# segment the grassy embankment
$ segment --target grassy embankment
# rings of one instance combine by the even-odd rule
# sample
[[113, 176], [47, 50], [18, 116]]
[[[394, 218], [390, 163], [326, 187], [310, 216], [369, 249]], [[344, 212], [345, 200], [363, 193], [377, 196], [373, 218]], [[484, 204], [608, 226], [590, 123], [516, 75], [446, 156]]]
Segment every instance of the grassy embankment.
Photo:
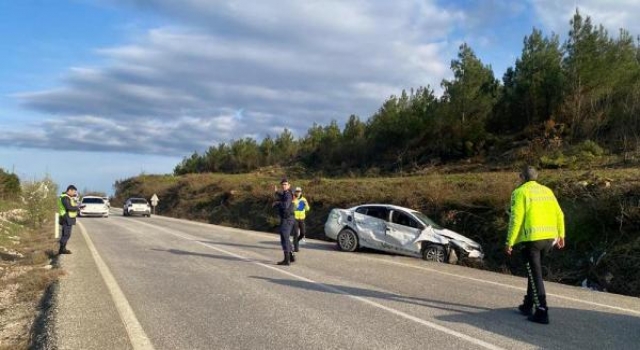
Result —
[[[418, 176], [377, 178], [301, 179], [294, 175], [289, 176], [293, 186], [302, 186], [313, 209], [308, 219], [309, 237], [324, 238], [323, 225], [330, 209], [374, 202], [395, 204], [421, 210], [441, 224], [476, 240], [484, 246], [486, 257], [483, 268], [508, 273], [523, 273], [514, 267], [519, 265], [507, 259], [503, 253], [503, 244], [508, 224], [508, 209], [511, 191], [517, 184], [517, 174], [513, 172], [489, 172], [446, 174], [434, 172]], [[542, 172], [540, 182], [551, 187], [558, 196], [566, 216], [567, 248], [551, 255], [546, 279], [576, 285], [586, 278], [611, 292], [640, 296], [640, 171], [633, 169], [586, 171], [547, 170]], [[249, 229], [276, 232], [278, 220], [271, 206], [273, 185], [279, 181], [283, 170], [269, 169], [261, 172], [239, 175], [209, 174], [197, 174], [182, 176], [163, 176], [145, 175], [119, 182], [115, 204], [130, 196], [143, 196], [148, 198], [156, 192], [160, 199], [158, 213], [183, 218]]]
[[0, 349], [15, 350], [32, 348], [42, 340], [36, 338], [42, 325], [38, 322], [47, 301], [43, 299], [46, 290], [61, 275], [61, 271], [51, 265], [55, 254], [51, 247], [56, 247], [53, 235], [53, 211], [50, 206], [46, 212], [50, 214], [48, 218], [36, 211], [43, 209], [27, 205], [22, 202], [0, 200]]

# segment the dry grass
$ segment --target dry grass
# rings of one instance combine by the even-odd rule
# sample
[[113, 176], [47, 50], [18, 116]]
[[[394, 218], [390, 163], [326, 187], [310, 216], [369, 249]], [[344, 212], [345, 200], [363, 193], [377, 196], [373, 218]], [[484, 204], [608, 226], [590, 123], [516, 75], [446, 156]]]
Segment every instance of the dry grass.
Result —
[[[28, 349], [31, 344], [33, 322], [39, 312], [39, 304], [44, 292], [60, 275], [61, 271], [49, 265], [54, 254], [51, 248], [55, 246], [51, 228], [52, 222], [43, 222], [43, 228], [37, 229], [29, 229], [22, 223], [2, 221], [0, 231], [0, 286], [0, 349]], [[1, 207], [8, 208], [5, 203]]]

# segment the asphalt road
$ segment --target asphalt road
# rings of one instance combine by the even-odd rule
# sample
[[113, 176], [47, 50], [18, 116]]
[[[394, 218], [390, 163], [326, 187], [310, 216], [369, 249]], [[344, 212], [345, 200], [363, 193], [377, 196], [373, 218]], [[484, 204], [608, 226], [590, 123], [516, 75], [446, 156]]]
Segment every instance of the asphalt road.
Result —
[[369, 252], [345, 253], [337, 251], [333, 243], [309, 240], [298, 255], [298, 261], [290, 267], [275, 266], [275, 262], [282, 258], [278, 237], [274, 235], [160, 217], [123, 217], [114, 213], [110, 218], [82, 218], [74, 231], [69, 247], [75, 254], [60, 257], [66, 273], [59, 290], [55, 329], [59, 349], [478, 349], [640, 349], [640, 299], [590, 291], [547, 282], [551, 325], [529, 323], [515, 308], [521, 301], [526, 281], [522, 278], [455, 266], [425, 262], [418, 259]]

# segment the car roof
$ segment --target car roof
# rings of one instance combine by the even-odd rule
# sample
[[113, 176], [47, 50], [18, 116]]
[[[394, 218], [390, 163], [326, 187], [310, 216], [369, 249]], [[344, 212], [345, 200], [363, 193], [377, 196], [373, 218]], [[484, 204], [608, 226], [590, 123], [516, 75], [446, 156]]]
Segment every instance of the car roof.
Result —
[[131, 197], [126, 200], [135, 200], [133, 199], [140, 200], [145, 200], [146, 202], [146, 198], [140, 197]]
[[402, 210], [410, 212], [415, 212], [416, 210], [391, 204], [373, 203], [369, 203], [365, 204], [362, 204], [355, 206], [349, 209], [354, 209], [365, 206], [383, 206], [391, 209]]
[[96, 196], [82, 196], [83, 200], [85, 198], [95, 198], [104, 199], [104, 197]]

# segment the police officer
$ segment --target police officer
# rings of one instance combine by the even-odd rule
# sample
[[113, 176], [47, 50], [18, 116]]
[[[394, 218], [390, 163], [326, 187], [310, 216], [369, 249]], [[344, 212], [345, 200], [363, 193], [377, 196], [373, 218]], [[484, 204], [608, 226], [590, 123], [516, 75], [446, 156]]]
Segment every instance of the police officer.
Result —
[[73, 225], [75, 225], [78, 211], [82, 206], [79, 206], [76, 200], [77, 192], [77, 188], [73, 185], [69, 185], [66, 190], [58, 199], [59, 223], [62, 227], [61, 233], [59, 254], [71, 254], [70, 250], [66, 249], [66, 245], [71, 235]]
[[275, 192], [275, 196], [277, 200], [274, 205], [278, 210], [280, 218], [280, 240], [284, 255], [284, 259], [276, 264], [280, 265], [290, 265], [291, 262], [295, 262], [295, 257], [292, 251], [290, 238], [290, 234], [292, 231], [294, 223], [294, 218], [293, 195], [290, 189], [290, 185], [287, 179], [283, 178], [280, 184], [282, 189], [281, 193], [277, 191], [277, 186], [274, 188]]
[[293, 230], [294, 252], [299, 252], [299, 243], [305, 236], [306, 231], [305, 224], [306, 213], [310, 210], [310, 206], [306, 198], [302, 197], [302, 191], [301, 187], [296, 187], [294, 193], [293, 205], [294, 207], [294, 216], [295, 220]]
[[505, 248], [506, 254], [511, 255], [514, 246], [519, 247], [524, 258], [528, 277], [527, 293], [522, 304], [518, 307], [521, 313], [528, 316], [529, 321], [545, 324], [549, 323], [548, 312], [545, 289], [542, 274], [541, 261], [551, 250], [555, 242], [559, 248], [563, 248], [565, 244], [565, 230], [563, 213], [553, 192], [548, 188], [535, 182], [538, 176], [536, 169], [530, 166], [525, 166], [519, 176], [523, 183], [513, 191], [511, 199], [511, 215]]

